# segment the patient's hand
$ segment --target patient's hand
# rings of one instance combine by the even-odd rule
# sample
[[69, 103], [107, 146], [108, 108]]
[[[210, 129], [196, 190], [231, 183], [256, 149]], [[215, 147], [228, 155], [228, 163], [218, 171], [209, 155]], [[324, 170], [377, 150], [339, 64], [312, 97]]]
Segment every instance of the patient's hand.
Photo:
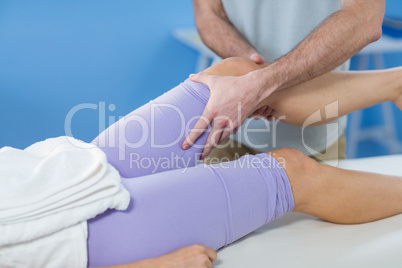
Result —
[[212, 263], [217, 257], [217, 253], [210, 248], [205, 247], [201, 245], [193, 245], [191, 246], [185, 247], [177, 250], [171, 253], [167, 254], [155, 259], [156, 263], [156, 267], [171, 268], [212, 268]]
[[163, 268], [212, 268], [212, 263], [217, 257], [217, 253], [210, 248], [205, 247], [201, 245], [193, 245], [187, 247], [181, 248], [175, 251], [157, 258], [147, 259], [140, 261], [131, 263], [105, 267], [103, 268], [156, 268], [154, 267]]

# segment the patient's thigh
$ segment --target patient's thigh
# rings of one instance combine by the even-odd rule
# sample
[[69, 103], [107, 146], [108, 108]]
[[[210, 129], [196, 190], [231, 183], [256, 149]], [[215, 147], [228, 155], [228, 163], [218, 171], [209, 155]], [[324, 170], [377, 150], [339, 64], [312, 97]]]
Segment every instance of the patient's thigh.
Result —
[[187, 135], [202, 114], [209, 97], [209, 89], [205, 85], [188, 80], [152, 101], [135, 110], [108, 128], [92, 142], [105, 152], [109, 162], [119, 171], [121, 176], [127, 178], [132, 178], [175, 169], [194, 166], [199, 158], [207, 137], [206, 132], [197, 140], [196, 144], [187, 150], [182, 150], [181, 145]]

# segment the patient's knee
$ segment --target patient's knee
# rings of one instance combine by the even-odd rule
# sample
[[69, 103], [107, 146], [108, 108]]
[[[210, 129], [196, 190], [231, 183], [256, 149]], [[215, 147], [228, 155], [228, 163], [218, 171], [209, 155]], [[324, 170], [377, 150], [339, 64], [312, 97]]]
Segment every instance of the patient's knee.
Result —
[[241, 76], [246, 74], [250, 72], [261, 68], [266, 66], [266, 65], [254, 63], [251, 59], [239, 57], [232, 57], [223, 60], [205, 70], [206, 73], [214, 75], [225, 76]]
[[294, 172], [298, 173], [309, 166], [314, 164], [314, 162], [308, 161], [311, 159], [299, 150], [292, 148], [282, 148], [280, 149], [274, 150], [267, 152], [269, 154], [275, 158], [282, 166], [288, 172], [292, 173]]
[[267, 153], [272, 156], [279, 162], [284, 169], [287, 175], [292, 188], [292, 190], [295, 202], [295, 207], [294, 211], [303, 211], [309, 203], [314, 192], [318, 190], [319, 188], [317, 176], [319, 165], [316, 161], [305, 155], [299, 150], [291, 148], [281, 148], [283, 149], [274, 150]]

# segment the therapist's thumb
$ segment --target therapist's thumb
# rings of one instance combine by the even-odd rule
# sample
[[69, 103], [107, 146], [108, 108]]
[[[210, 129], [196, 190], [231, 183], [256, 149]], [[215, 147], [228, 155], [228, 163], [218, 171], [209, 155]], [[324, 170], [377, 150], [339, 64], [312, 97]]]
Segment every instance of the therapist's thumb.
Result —
[[253, 53], [250, 57], [250, 59], [254, 61], [257, 64], [261, 64], [267, 62], [265, 58], [261, 55], [257, 53]]
[[203, 72], [199, 72], [201, 73], [193, 74], [192, 74], [189, 76], [190, 80], [195, 81], [193, 82], [198, 82], [203, 83], [207, 85], [208, 85], [208, 80], [209, 82], [210, 75]]

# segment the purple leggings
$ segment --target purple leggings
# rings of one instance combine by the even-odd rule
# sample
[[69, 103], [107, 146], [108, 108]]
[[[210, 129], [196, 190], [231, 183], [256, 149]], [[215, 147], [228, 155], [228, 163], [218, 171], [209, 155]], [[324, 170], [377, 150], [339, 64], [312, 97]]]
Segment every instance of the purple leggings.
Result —
[[204, 85], [187, 80], [158, 98], [134, 111], [99, 135], [94, 141], [106, 154], [110, 163], [117, 169], [123, 178], [122, 183], [131, 194], [132, 202], [126, 211], [109, 210], [88, 222], [88, 266], [104, 266], [122, 264], [160, 256], [180, 248], [194, 244], [201, 244], [216, 250], [242, 237], [294, 208], [294, 202], [291, 187], [285, 172], [278, 162], [266, 153], [253, 156], [245, 156], [236, 161], [212, 165], [196, 164], [206, 140], [207, 133], [203, 134], [192, 148], [185, 151], [181, 149], [181, 143], [194, 125], [204, 109], [209, 97], [209, 89]]

